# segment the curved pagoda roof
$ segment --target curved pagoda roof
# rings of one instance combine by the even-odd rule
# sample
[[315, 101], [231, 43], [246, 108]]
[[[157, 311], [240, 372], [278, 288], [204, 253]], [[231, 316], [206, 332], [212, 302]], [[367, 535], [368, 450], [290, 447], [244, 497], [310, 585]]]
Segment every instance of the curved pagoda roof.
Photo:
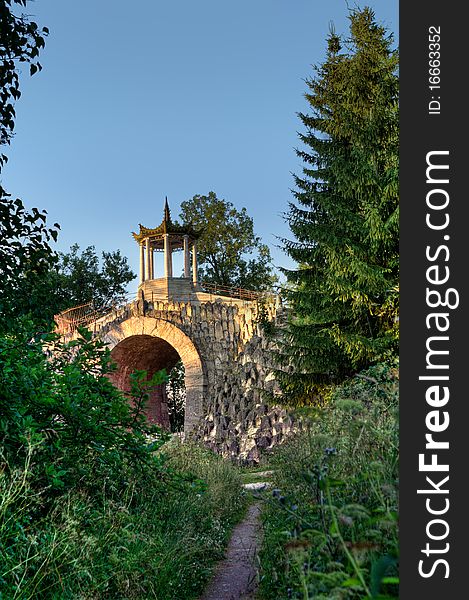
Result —
[[139, 233], [132, 232], [134, 239], [139, 242], [147, 238], [161, 238], [164, 234], [168, 234], [180, 237], [187, 235], [192, 239], [197, 239], [201, 236], [201, 231], [195, 230], [191, 224], [187, 225], [181, 225], [171, 220], [170, 210], [167, 199], [165, 199], [164, 216], [163, 220], [159, 226], [155, 228], [147, 228], [140, 224], [139, 225]]

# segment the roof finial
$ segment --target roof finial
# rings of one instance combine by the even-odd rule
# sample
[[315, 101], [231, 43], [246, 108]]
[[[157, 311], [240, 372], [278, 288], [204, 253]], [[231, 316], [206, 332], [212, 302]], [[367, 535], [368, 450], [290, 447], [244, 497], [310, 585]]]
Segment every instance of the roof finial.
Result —
[[171, 221], [169, 205], [168, 203], [167, 196], [165, 197], [164, 216], [164, 221], [170, 222]]

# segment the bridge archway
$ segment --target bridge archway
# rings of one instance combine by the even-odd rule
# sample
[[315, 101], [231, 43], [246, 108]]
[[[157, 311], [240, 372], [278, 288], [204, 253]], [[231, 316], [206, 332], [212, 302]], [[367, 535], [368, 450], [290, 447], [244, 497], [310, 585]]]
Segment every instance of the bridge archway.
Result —
[[[176, 364], [180, 358], [184, 366], [185, 372], [186, 400], [184, 426], [184, 432], [187, 434], [191, 432], [203, 416], [206, 388], [206, 381], [203, 364], [198, 350], [188, 335], [175, 325], [168, 321], [140, 316], [130, 318], [111, 327], [102, 338], [111, 350], [113, 356], [119, 364], [126, 366], [126, 373], [121, 369], [123, 380], [115, 382], [121, 387], [126, 374], [135, 369], [143, 369], [148, 370], [150, 374], [161, 368], [170, 368]], [[163, 413], [160, 417], [164, 421], [165, 417]]]

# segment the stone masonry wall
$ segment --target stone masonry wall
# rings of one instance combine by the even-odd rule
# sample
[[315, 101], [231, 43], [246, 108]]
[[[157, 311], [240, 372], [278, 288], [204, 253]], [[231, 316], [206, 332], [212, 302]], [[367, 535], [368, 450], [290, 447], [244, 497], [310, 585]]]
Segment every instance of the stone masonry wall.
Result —
[[283, 441], [293, 430], [294, 422], [291, 416], [284, 409], [273, 404], [272, 399], [278, 391], [276, 382], [272, 373], [271, 356], [272, 344], [264, 337], [261, 329], [246, 345], [243, 351], [238, 354], [237, 360], [232, 369], [225, 371], [215, 385], [213, 392], [208, 399], [207, 413], [200, 427], [199, 434], [206, 446], [219, 453], [234, 460], [247, 463], [257, 462], [262, 451], [267, 451]]

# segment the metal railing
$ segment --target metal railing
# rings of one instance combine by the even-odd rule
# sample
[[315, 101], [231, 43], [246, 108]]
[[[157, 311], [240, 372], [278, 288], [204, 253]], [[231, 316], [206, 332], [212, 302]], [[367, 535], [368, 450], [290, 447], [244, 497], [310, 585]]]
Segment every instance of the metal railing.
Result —
[[128, 295], [119, 302], [98, 307], [94, 300], [84, 304], [67, 309], [58, 314], [54, 318], [57, 326], [56, 331], [61, 335], [71, 334], [75, 332], [78, 327], [87, 327], [106, 315], [122, 306], [127, 304], [136, 297], [134, 293]]
[[[106, 315], [124, 306], [137, 298], [137, 293], [129, 294], [118, 303], [97, 307], [95, 301], [91, 301], [87, 303], [67, 309], [63, 311], [55, 316], [55, 321], [57, 325], [56, 331], [62, 335], [72, 334], [76, 331], [78, 327], [88, 327]], [[216, 296], [221, 296], [248, 301], [259, 301], [264, 299], [275, 298], [277, 294], [273, 291], [258, 291], [248, 290], [238, 287], [223, 286], [211, 283], [199, 282], [199, 290], [208, 294]], [[194, 299], [192, 293], [191, 296], [183, 299], [178, 297], [178, 301], [182, 301], [189, 302]], [[150, 298], [144, 298], [142, 292], [142, 299], [154, 302], [153, 292]]]
[[221, 286], [217, 284], [202, 282], [198, 284], [204, 292], [211, 294], [230, 297], [245, 300], [250, 300], [254, 301], [266, 297], [275, 296], [274, 292], [264, 291], [257, 291], [249, 290], [238, 287]]
[[62, 335], [69, 333], [73, 333], [80, 325], [84, 327], [95, 321], [97, 317], [97, 311], [95, 310], [93, 302], [89, 302], [63, 311], [57, 315], [55, 315], [55, 321], [57, 325], [57, 332]]

